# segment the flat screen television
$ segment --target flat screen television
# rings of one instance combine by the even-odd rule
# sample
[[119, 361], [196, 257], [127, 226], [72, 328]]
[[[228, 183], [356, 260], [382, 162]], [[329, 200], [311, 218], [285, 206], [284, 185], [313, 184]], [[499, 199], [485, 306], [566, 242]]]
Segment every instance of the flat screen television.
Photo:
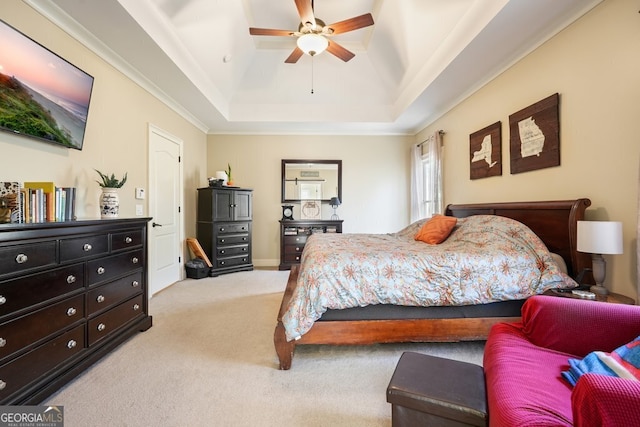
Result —
[[75, 149], [82, 150], [90, 102], [94, 78], [67, 61], [6, 23], [0, 19], [0, 130], [2, 130]]

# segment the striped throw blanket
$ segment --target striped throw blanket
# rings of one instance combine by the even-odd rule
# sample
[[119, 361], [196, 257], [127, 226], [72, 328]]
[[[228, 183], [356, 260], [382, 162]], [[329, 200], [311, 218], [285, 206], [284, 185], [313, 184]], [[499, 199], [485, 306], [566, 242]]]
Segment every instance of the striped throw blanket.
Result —
[[569, 359], [570, 370], [562, 372], [562, 376], [573, 386], [575, 386], [579, 378], [586, 373], [592, 373], [629, 379], [636, 381], [640, 381], [640, 336], [633, 341], [618, 348], [610, 353], [599, 351], [595, 351], [589, 354], [583, 359]]

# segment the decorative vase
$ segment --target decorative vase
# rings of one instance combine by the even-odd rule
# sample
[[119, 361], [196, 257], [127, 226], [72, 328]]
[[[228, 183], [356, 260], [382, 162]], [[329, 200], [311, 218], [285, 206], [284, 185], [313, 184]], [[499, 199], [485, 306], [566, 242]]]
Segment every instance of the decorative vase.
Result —
[[116, 188], [111, 188], [103, 187], [100, 201], [101, 219], [110, 219], [118, 217], [119, 207], [119, 196]]

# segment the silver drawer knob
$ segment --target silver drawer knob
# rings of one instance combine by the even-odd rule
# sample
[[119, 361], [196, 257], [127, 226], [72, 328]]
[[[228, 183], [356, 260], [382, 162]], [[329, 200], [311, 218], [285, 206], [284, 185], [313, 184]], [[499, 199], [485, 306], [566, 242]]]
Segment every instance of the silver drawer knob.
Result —
[[96, 299], [97, 302], [100, 303], [101, 303], [105, 301], [105, 297], [102, 295], [98, 295]]
[[97, 327], [97, 330], [100, 331], [100, 332], [105, 330], [106, 329], [106, 325], [104, 323], [100, 323]]
[[88, 243], [85, 243], [83, 246], [83, 250], [86, 252], [88, 252], [92, 250], [92, 245]]
[[74, 316], [77, 312], [77, 310], [73, 307], [70, 308], [66, 311], [68, 312], [66, 312], [69, 317]]
[[1, 295], [0, 296], [0, 305], [4, 304], [4, 302], [5, 304], [7, 300], [5, 299], [7, 298]]
[[69, 275], [66, 280], [68, 284], [72, 284], [76, 282], [76, 277], [73, 275]]
[[138, 305], [137, 303], [133, 305], [133, 310], [136, 311], [140, 309], [139, 303]]
[[101, 266], [99, 267], [98, 267], [96, 271], [98, 275], [100, 275], [104, 274], [105, 270], [105, 268]]
[[139, 261], [140, 260], [136, 257], [133, 257], [131, 260], [131, 261], [133, 264], [137, 264]]
[[225, 239], [220, 239], [220, 243], [224, 243], [225, 241]]
[[125, 237], [124, 241], [126, 241], [124, 242], [128, 244], [131, 243], [133, 241], [132, 238], [127, 236], [128, 237]]
[[225, 250], [220, 250], [220, 254], [224, 254], [225, 252]]
[[77, 346], [77, 342], [74, 340], [69, 340], [67, 344], [67, 346], [70, 350], [71, 349]]
[[223, 232], [225, 231], [225, 228], [220, 228], [220, 231]]
[[296, 251], [300, 251], [300, 248], [298, 247], [295, 248]]
[[135, 280], [134, 280], [131, 285], [133, 286], [131, 287], [137, 287], [139, 286], [139, 282]]
[[0, 338], [0, 347], [4, 347], [5, 346], [7, 342], [6, 339], [2, 338]]
[[22, 264], [28, 261], [28, 256], [24, 254], [21, 253], [16, 256], [15, 260], [18, 264]]
[[5, 383], [7, 382], [5, 382], [1, 380], [0, 381], [0, 390], [6, 389], [5, 388], [7, 384]]

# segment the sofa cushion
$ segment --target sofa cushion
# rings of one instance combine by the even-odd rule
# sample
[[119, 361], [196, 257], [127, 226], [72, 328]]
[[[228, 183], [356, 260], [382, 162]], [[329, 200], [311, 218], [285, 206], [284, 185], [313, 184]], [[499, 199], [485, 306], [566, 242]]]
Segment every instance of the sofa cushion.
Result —
[[570, 404], [572, 389], [561, 377], [560, 373], [568, 368], [568, 359], [575, 356], [569, 354], [538, 347], [528, 341], [522, 330], [522, 325], [501, 323], [493, 326], [488, 338], [484, 354], [484, 364], [490, 425], [503, 427], [531, 425], [542, 426], [572, 426], [572, 409]]

